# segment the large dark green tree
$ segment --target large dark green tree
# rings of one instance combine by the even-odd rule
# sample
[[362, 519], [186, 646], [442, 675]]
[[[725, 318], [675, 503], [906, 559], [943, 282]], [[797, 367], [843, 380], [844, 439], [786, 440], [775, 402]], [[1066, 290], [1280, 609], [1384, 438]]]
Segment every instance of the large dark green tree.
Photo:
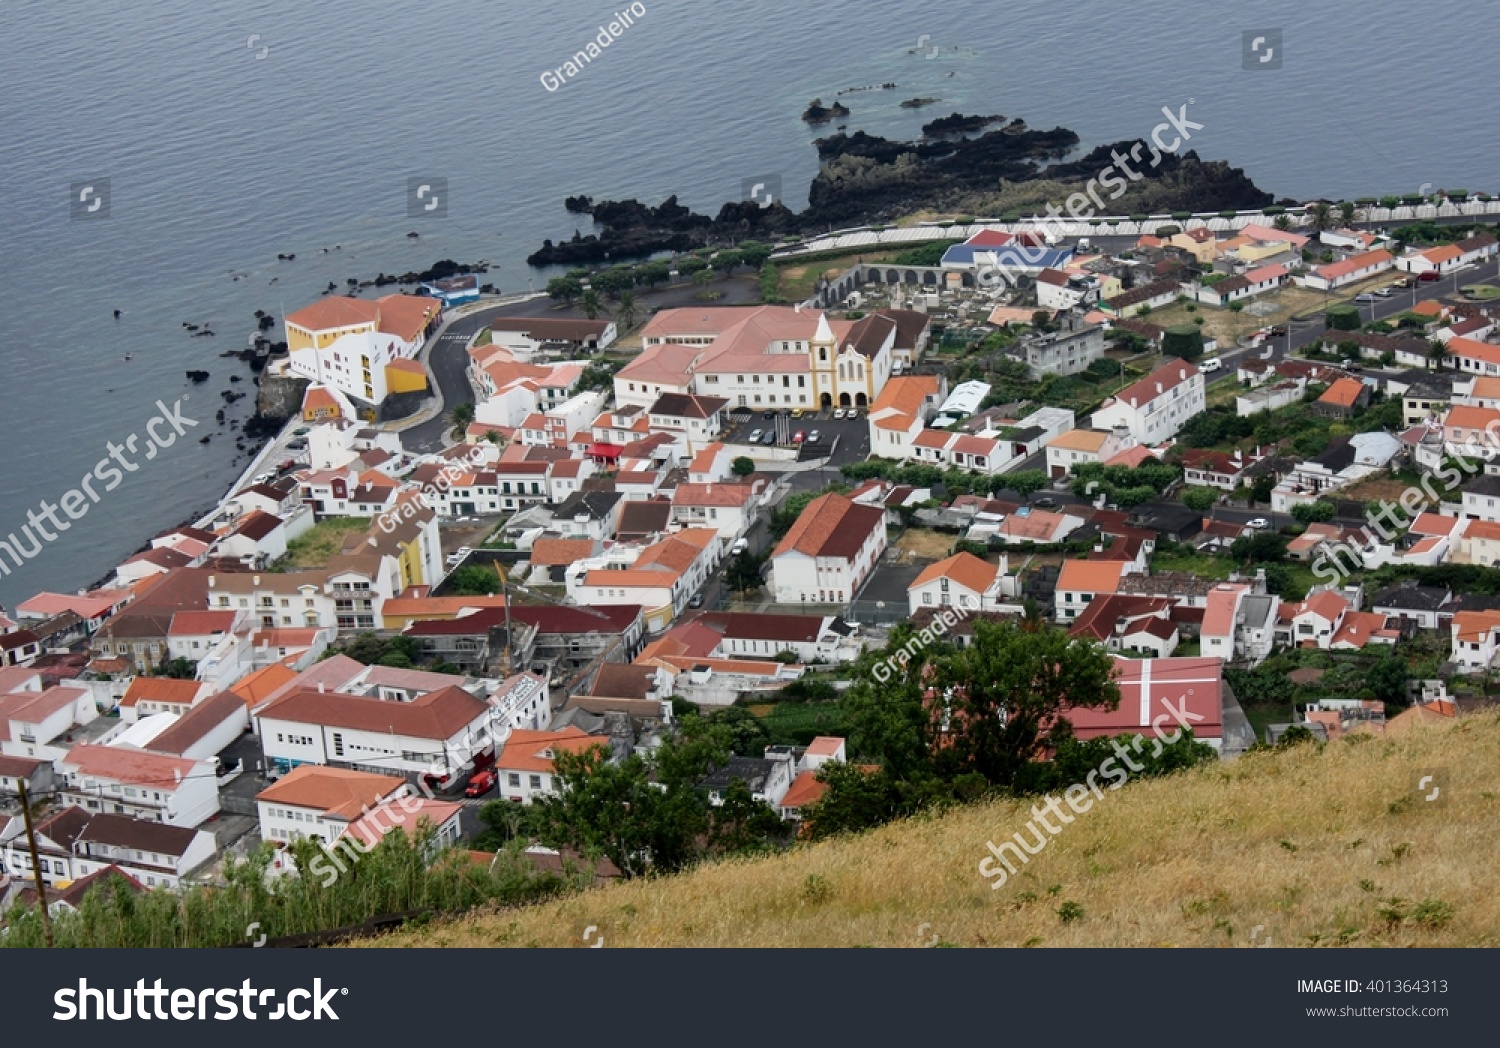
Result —
[[1116, 709], [1120, 700], [1120, 691], [1112, 676], [1114, 660], [1102, 646], [1055, 629], [1029, 632], [1012, 623], [978, 620], [971, 643], [932, 662], [930, 728], [935, 768], [948, 779], [971, 772], [1000, 787], [1012, 787], [1026, 765], [1042, 756], [1049, 734], [1067, 708]]

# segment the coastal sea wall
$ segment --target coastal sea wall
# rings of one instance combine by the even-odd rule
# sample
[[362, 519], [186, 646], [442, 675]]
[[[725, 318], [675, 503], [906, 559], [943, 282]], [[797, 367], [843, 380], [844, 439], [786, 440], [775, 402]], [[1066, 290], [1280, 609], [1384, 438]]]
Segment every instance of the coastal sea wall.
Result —
[[[907, 246], [942, 239], [964, 240], [985, 229], [1016, 233], [1043, 229], [1060, 237], [1133, 236], [1153, 234], [1160, 226], [1169, 225], [1186, 229], [1202, 226], [1217, 231], [1231, 231], [1249, 225], [1270, 225], [1284, 213], [1295, 229], [1310, 221], [1310, 207], [1288, 207], [1283, 209], [1140, 216], [1099, 216], [1080, 220], [1061, 215], [1055, 218], [1032, 216], [1011, 220], [976, 218], [965, 223], [942, 221], [904, 227], [864, 226], [839, 230], [772, 253], [773, 260], [788, 260], [822, 252]], [[1470, 200], [1389, 207], [1361, 206], [1355, 214], [1355, 225], [1470, 217], [1479, 218], [1500, 214], [1500, 199]]]

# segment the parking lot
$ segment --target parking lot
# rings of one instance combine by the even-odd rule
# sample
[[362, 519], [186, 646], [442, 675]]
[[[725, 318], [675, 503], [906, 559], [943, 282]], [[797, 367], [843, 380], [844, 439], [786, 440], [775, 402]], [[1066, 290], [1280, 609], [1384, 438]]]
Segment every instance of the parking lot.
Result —
[[[827, 458], [837, 437], [836, 464], [864, 458], [868, 450], [868, 422], [861, 416], [834, 420], [831, 411], [805, 412], [799, 419], [782, 412], [769, 419], [764, 417], [767, 412], [752, 412], [747, 409], [739, 409], [727, 416], [727, 424], [720, 439], [726, 443], [763, 445], [766, 433], [774, 434], [772, 446], [798, 446], [798, 461]], [[761, 437], [750, 440], [758, 430]], [[804, 438], [800, 441], [796, 439], [799, 434]]]

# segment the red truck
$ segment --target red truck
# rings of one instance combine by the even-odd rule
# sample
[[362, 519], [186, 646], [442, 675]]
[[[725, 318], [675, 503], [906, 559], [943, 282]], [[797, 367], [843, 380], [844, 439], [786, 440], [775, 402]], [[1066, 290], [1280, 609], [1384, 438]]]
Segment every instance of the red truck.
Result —
[[471, 779], [465, 789], [465, 795], [472, 798], [481, 796], [488, 792], [495, 787], [498, 778], [492, 769], [485, 769], [476, 773]]

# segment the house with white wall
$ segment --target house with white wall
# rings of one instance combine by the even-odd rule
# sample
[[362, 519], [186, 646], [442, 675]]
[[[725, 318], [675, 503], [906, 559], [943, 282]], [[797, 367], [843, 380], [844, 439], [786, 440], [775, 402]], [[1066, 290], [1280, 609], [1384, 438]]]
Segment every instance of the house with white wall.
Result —
[[883, 508], [859, 505], [839, 494], [830, 493], [811, 501], [772, 553], [771, 562], [773, 589], [777, 603], [846, 603], [853, 600], [878, 563], [888, 543]]
[[1183, 360], [1170, 360], [1159, 368], [1107, 400], [1103, 406], [1091, 416], [1091, 428], [1098, 430], [1126, 429], [1140, 444], [1156, 445], [1172, 438], [1189, 419], [1203, 411], [1205, 406], [1205, 385], [1202, 373], [1193, 363]]

